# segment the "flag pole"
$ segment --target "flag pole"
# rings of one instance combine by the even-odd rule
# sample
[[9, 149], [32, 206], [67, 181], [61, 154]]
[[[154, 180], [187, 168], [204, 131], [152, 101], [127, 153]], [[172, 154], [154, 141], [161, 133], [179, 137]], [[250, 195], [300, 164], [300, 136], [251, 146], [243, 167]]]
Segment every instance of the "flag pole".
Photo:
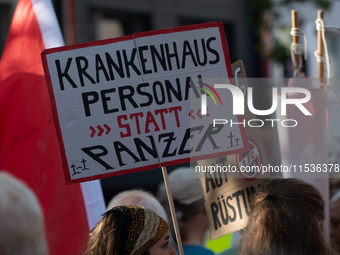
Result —
[[[323, 30], [319, 29], [317, 31], [317, 54], [320, 58], [321, 60], [324, 56], [324, 47], [322, 37], [322, 31]], [[318, 77], [320, 81], [320, 83], [322, 83], [324, 78], [324, 61], [320, 61], [322, 62], [318, 62]], [[317, 19], [319, 19], [323, 21], [324, 15], [323, 11], [322, 10], [318, 10], [317, 15]]]
[[181, 237], [180, 233], [177, 219], [176, 214], [175, 208], [172, 195], [167, 171], [166, 166], [162, 166], [161, 168], [162, 170], [165, 186], [169, 204], [171, 214], [173, 225], [175, 232], [177, 243], [180, 255], [184, 255], [184, 254]]
[[[291, 10], [292, 28], [293, 31], [297, 30], [299, 27], [298, 18], [298, 14], [297, 10]], [[296, 65], [295, 68], [295, 72], [293, 73], [299, 74], [301, 70], [300, 63], [301, 59], [301, 55], [294, 52], [294, 57]], [[299, 43], [299, 36], [298, 36], [294, 33], [292, 36], [293, 41], [293, 45], [298, 45]]]

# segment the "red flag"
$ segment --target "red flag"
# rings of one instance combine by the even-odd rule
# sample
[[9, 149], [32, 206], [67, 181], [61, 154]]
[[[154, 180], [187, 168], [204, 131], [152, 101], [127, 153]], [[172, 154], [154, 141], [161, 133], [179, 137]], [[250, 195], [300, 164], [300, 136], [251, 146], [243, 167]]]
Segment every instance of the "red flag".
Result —
[[[105, 209], [101, 191], [98, 192], [98, 185], [94, 188], [87, 185], [74, 185], [66, 186], [64, 178], [58, 144], [54, 126], [50, 104], [40, 56], [42, 50], [49, 47], [60, 46], [61, 36], [52, 7], [51, 2], [46, 0], [20, 0], [13, 18], [8, 38], [0, 64], [0, 168], [9, 171], [19, 178], [25, 181], [34, 191], [37, 195], [43, 208], [44, 213], [47, 238], [51, 255], [82, 254], [88, 238], [89, 229], [88, 216], [92, 216], [97, 219]], [[97, 200], [97, 207], [91, 205], [96, 212], [85, 211], [88, 204], [87, 197]], [[100, 193], [98, 197], [93, 195], [93, 191]], [[82, 190], [87, 192], [85, 198]]]

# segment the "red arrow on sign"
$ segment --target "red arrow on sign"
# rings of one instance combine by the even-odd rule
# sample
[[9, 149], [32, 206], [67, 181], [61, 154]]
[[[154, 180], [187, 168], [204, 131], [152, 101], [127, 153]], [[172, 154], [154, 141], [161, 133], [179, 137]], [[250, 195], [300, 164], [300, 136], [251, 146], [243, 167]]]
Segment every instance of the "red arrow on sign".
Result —
[[198, 109], [196, 113], [197, 116], [201, 119], [202, 119], [202, 115], [199, 113], [201, 113], [201, 109]]
[[91, 126], [89, 127], [92, 132], [90, 136], [92, 138], [96, 132], [96, 130]]
[[104, 127], [108, 130], [104, 133], [107, 135], [110, 133], [111, 129], [107, 124], [104, 124]]
[[[97, 135], [100, 137], [104, 132], [105, 131], [104, 128], [105, 128], [106, 130], [105, 134], [108, 135], [110, 133], [111, 129], [107, 124], [102, 125], [104, 126], [104, 127], [103, 129], [100, 125], [97, 125], [97, 127], [99, 131]], [[96, 129], [94, 127], [90, 126], [89, 129], [92, 131], [90, 135], [91, 138], [95, 136], [94, 135], [96, 134]]]
[[99, 135], [99, 137], [103, 134], [104, 130], [99, 124], [97, 127], [99, 130], [98, 137]]
[[192, 108], [189, 113], [189, 115], [194, 121], [195, 119], [195, 117], [193, 115], [194, 110]]
[[[202, 119], [203, 116], [201, 114], [201, 109], [198, 109], [196, 112], [196, 116], [201, 119]], [[191, 109], [188, 115], [194, 120], [197, 118], [193, 115], [194, 111], [195, 110]], [[206, 116], [210, 116], [207, 111]], [[208, 107], [207, 110], [208, 112]]]

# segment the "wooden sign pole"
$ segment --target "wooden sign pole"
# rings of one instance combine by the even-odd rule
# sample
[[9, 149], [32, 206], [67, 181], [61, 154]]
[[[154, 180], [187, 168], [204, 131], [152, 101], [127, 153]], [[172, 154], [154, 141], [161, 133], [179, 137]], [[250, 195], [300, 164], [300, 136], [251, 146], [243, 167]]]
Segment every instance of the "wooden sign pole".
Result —
[[177, 219], [176, 214], [175, 208], [172, 195], [169, 181], [166, 167], [164, 166], [161, 167], [162, 170], [165, 186], [169, 204], [170, 208], [171, 215], [174, 228], [177, 242], [178, 247], [180, 255], [184, 255], [184, 254], [181, 237], [180, 233]]
[[[324, 58], [324, 47], [322, 37], [322, 31], [323, 30], [319, 29], [317, 31], [317, 53], [318, 55], [321, 59]], [[320, 80], [321, 78], [320, 82], [323, 82], [324, 74], [324, 61], [320, 62], [318, 62], [318, 76]], [[318, 9], [317, 18], [322, 20], [323, 22], [324, 15], [323, 11]]]
[[[291, 12], [292, 24], [293, 32], [294, 30], [299, 28], [298, 18], [298, 14], [297, 10], [292, 10]], [[298, 69], [296, 68], [300, 66], [301, 56], [302, 55], [298, 55], [294, 53], [294, 56], [296, 64], [295, 69], [295, 73], [299, 73], [301, 70], [301, 68]], [[293, 35], [293, 44], [299, 44], [299, 36]]]

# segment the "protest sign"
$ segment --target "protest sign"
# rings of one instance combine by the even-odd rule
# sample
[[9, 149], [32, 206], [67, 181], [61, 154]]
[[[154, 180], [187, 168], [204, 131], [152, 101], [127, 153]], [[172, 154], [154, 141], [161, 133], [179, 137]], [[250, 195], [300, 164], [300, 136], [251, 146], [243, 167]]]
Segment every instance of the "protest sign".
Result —
[[[250, 197], [258, 188], [260, 184], [269, 178], [275, 176], [269, 169], [263, 142], [260, 133], [259, 128], [248, 126], [245, 127], [249, 145], [249, 151], [221, 157], [197, 161], [197, 166], [195, 166], [195, 172], [199, 172], [205, 199], [205, 206], [209, 223], [210, 236], [211, 240], [244, 228], [248, 218], [250, 207]], [[239, 60], [232, 65], [236, 85], [243, 91], [245, 98], [248, 85], [246, 75], [242, 61]], [[245, 113], [244, 120], [256, 119], [255, 115], [249, 111], [245, 101]]]
[[253, 194], [258, 190], [261, 185], [266, 179], [258, 179], [255, 181], [249, 182], [236, 188], [232, 190], [223, 189], [225, 190], [225, 192], [205, 202], [205, 206], [209, 225], [210, 239], [213, 240], [220, 237], [244, 228], [247, 222], [248, 218], [250, 214], [250, 199]]
[[[42, 54], [44, 69], [48, 85], [57, 133], [60, 145], [66, 182], [71, 183], [119, 175], [197, 160], [242, 152], [249, 149], [244, 129], [241, 125], [230, 127], [213, 127], [213, 120], [221, 110], [235, 122], [243, 120], [240, 116], [233, 116], [231, 94], [226, 90], [219, 92], [217, 96], [221, 105], [216, 106], [205, 115], [201, 114], [201, 94], [211, 87], [204, 78], [214, 78], [229, 84], [232, 74], [228, 51], [222, 23], [214, 22], [197, 25], [140, 33], [124, 37], [46, 50]], [[232, 134], [238, 142], [233, 146], [226, 134]]]

